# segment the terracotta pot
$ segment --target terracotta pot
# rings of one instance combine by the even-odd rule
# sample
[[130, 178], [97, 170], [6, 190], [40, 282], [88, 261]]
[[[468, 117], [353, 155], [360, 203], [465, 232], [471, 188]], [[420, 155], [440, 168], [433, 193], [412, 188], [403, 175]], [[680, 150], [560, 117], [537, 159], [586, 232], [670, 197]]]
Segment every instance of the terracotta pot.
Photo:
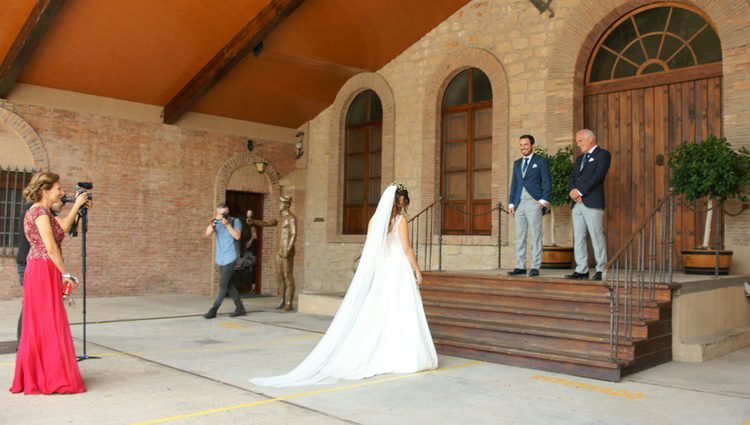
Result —
[[542, 257], [542, 262], [541, 269], [570, 269], [574, 256], [573, 249], [572, 247], [550, 246], [543, 246]]
[[[692, 274], [711, 275], [715, 274], [716, 250], [681, 250], [684, 269], [685, 274]], [[732, 258], [733, 251], [725, 250], [719, 250], [719, 275], [728, 275]]]

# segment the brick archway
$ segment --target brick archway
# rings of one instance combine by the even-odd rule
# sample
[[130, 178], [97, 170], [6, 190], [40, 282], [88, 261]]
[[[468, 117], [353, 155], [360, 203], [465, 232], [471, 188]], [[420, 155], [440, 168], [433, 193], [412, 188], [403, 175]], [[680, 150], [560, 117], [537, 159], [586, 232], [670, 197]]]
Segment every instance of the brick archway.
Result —
[[[431, 77], [426, 81], [425, 94], [423, 102], [423, 121], [421, 197], [423, 205], [428, 205], [439, 197], [440, 183], [440, 162], [441, 118], [443, 95], [447, 86], [453, 77], [467, 68], [478, 68], [488, 76], [492, 86], [492, 182], [491, 189], [493, 194], [492, 205], [507, 198], [510, 174], [509, 161], [509, 107], [508, 78], [500, 60], [489, 51], [477, 48], [464, 48], [450, 55], [439, 64]], [[447, 243], [492, 245], [497, 243], [497, 211], [492, 216], [492, 233], [488, 236], [447, 236]]]
[[35, 168], [40, 171], [45, 170], [49, 170], [49, 158], [45, 146], [36, 132], [28, 123], [19, 116], [12, 112], [4, 108], [0, 107], [0, 124], [5, 126], [14, 132], [19, 138], [25, 142], [28, 148], [31, 153]]
[[[573, 133], [583, 125], [583, 110], [582, 106], [585, 70], [587, 62], [600, 36], [618, 19], [632, 10], [645, 5], [664, 2], [655, 0], [583, 0], [567, 13], [565, 25], [556, 38], [548, 64], [547, 97], [546, 113], [549, 140], [572, 139]], [[717, 2], [709, 0], [678, 0], [672, 2], [694, 6], [706, 13], [716, 26], [722, 45], [724, 85], [724, 120], [726, 137], [737, 145], [750, 145], [750, 122], [742, 117], [747, 113], [746, 105], [750, 104], [750, 64], [746, 59], [750, 54], [750, 45], [746, 44], [750, 36], [750, 27], [736, 16], [748, 16], [750, 12], [750, 2]]]
[[326, 232], [328, 242], [364, 242], [364, 235], [348, 235], [342, 234], [343, 220], [342, 213], [344, 179], [343, 179], [345, 144], [345, 128], [347, 112], [351, 103], [358, 94], [366, 90], [373, 90], [380, 99], [383, 111], [382, 126], [381, 192], [394, 179], [395, 171], [395, 103], [392, 89], [384, 78], [379, 74], [367, 72], [356, 75], [347, 81], [339, 91], [331, 107], [330, 134], [332, 135], [329, 147], [330, 156], [327, 188], [332, 200], [328, 203], [327, 216], [331, 218], [327, 224]]
[[[250, 152], [244, 152], [234, 156], [224, 163], [220, 169], [216, 179], [214, 190], [214, 205], [224, 201], [225, 193], [229, 181], [233, 173], [237, 170], [243, 167], [248, 166], [254, 167], [255, 162], [264, 160], [266, 159]], [[269, 188], [266, 192], [272, 195], [279, 195], [281, 192], [278, 173], [273, 166], [269, 163], [266, 168], [264, 175], [268, 183]]]

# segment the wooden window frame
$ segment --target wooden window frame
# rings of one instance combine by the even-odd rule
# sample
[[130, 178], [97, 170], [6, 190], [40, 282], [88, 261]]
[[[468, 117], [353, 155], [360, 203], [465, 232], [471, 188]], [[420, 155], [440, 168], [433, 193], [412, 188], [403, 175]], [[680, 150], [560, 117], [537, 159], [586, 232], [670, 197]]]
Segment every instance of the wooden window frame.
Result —
[[[481, 72], [478, 68], [470, 68], [460, 72], [468, 72], [467, 95], [467, 103], [448, 107], [441, 107], [440, 171], [440, 192], [443, 197], [443, 217], [447, 208], [456, 208], [469, 214], [464, 221], [464, 230], [458, 231], [445, 229], [445, 220], [443, 219], [443, 235], [491, 235], [491, 224], [488, 230], [476, 230], [474, 215], [477, 209], [486, 209], [491, 207], [492, 199], [474, 199], [473, 188], [473, 181], [474, 173], [478, 171], [492, 171], [492, 164], [490, 160], [490, 167], [474, 168], [473, 164], [475, 135], [474, 128], [474, 116], [477, 111], [488, 109], [492, 110], [493, 104], [492, 100], [473, 102], [473, 70], [476, 69]], [[467, 112], [466, 163], [466, 199], [461, 201], [452, 201], [447, 199], [446, 194], [445, 146], [451, 142], [447, 140], [447, 116], [457, 112]], [[451, 82], [457, 77], [460, 73], [452, 77]], [[445, 90], [450, 86], [450, 81]]]
[[[378, 177], [382, 184], [382, 118], [377, 120], [373, 120], [351, 125], [345, 124], [344, 151], [343, 198], [342, 234], [351, 235], [362, 235], [367, 233], [367, 224], [372, 211], [377, 207], [377, 201], [373, 204], [369, 203], [370, 191], [374, 188], [370, 188], [370, 155], [377, 152], [381, 154], [381, 170]], [[351, 130], [359, 130], [364, 128], [365, 140], [365, 146], [362, 155], [364, 156], [362, 180], [363, 182], [363, 199], [361, 204], [352, 204], [348, 203], [348, 196], [347, 189], [349, 181], [355, 181], [360, 179], [349, 179], [349, 134]], [[349, 210], [355, 208], [362, 208], [361, 217], [362, 226], [358, 229], [351, 228], [347, 228], [347, 219]], [[380, 127], [381, 135], [380, 149], [376, 150], [371, 150], [371, 141], [373, 130]], [[366, 103], [366, 116], [371, 117], [371, 106], [372, 100], [371, 96], [378, 96], [373, 90], [369, 90], [368, 99]], [[348, 117], [353, 103], [347, 108], [346, 118]], [[380, 192], [380, 186], [373, 189]], [[378, 98], [382, 106], [382, 101]]]

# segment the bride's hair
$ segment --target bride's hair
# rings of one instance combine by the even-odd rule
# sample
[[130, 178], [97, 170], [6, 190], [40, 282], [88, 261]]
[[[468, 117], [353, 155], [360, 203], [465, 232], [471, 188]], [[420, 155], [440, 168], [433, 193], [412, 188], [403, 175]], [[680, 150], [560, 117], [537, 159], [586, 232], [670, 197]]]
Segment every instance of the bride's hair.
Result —
[[[408, 191], [404, 185], [398, 184], [395, 193], [395, 197], [391, 213], [389, 224], [389, 231], [391, 230], [396, 218], [399, 214], [406, 215], [408, 206], [409, 206], [410, 202]], [[404, 200], [403, 205], [400, 201], [402, 195]]]

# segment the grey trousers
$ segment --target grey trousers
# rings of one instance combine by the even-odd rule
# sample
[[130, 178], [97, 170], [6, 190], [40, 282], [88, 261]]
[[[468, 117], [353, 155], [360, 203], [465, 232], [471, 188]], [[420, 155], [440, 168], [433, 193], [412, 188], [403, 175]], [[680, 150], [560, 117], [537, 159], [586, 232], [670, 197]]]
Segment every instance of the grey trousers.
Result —
[[515, 230], [516, 234], [515, 247], [516, 258], [517, 258], [516, 268], [525, 270], [526, 256], [527, 232], [531, 234], [532, 242], [532, 250], [531, 269], [537, 269], [541, 268], [542, 256], [542, 209], [531, 199], [522, 199], [519, 203], [514, 215]]
[[[21, 287], [23, 287], [23, 282], [24, 274], [26, 266], [26, 263], [22, 263], [16, 262], [16, 270], [18, 274]], [[19, 317], [17, 327], [17, 339], [20, 343], [20, 338], [22, 327], [22, 308]], [[22, 305], [23, 307], [23, 300]]]
[[604, 234], [603, 221], [604, 210], [586, 207], [582, 202], [574, 205], [572, 212], [574, 235], [574, 251], [576, 263], [576, 272], [584, 274], [589, 271], [588, 262], [587, 230], [591, 237], [592, 243], [596, 260], [596, 272], [604, 272], [607, 261], [606, 239]]
[[234, 285], [230, 283], [234, 270], [234, 262], [219, 267], [220, 271], [220, 287], [211, 310], [218, 310], [222, 303], [225, 296], [228, 292], [232, 299], [235, 305], [237, 310], [244, 310], [244, 307], [237, 290]]

